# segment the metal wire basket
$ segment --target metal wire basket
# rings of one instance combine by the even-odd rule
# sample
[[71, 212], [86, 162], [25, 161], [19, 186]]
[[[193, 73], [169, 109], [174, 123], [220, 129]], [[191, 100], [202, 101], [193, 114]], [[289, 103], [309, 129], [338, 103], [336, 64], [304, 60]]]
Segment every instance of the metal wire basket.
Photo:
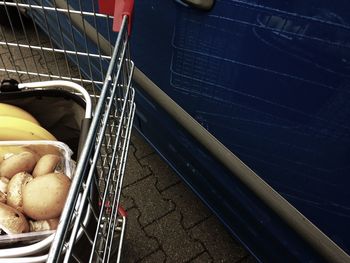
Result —
[[[94, 2], [88, 3], [74, 0], [74, 8], [66, 1], [2, 1], [0, 5], [0, 12], [7, 17], [0, 28], [0, 78], [16, 78], [20, 83], [18, 88], [31, 89], [53, 88], [66, 89], [73, 93], [82, 92], [87, 103], [85, 125], [89, 126], [84, 145], [80, 151], [75, 174], [59, 224], [55, 234], [33, 245], [23, 253], [16, 253], [16, 249], [6, 258], [0, 255], [0, 262], [100, 262], [119, 261], [126, 221], [126, 214], [119, 204], [129, 142], [135, 110], [134, 97], [134, 89], [130, 86], [134, 65], [130, 58], [128, 39], [129, 16], [123, 16], [119, 34], [112, 32], [113, 17], [97, 13]], [[104, 37], [97, 29], [102, 20], [106, 26], [103, 30]], [[59, 28], [60, 34], [52, 34], [52, 27]], [[94, 110], [90, 124], [89, 117]], [[108, 43], [115, 43], [114, 47]], [[88, 103], [91, 97], [92, 103]]]

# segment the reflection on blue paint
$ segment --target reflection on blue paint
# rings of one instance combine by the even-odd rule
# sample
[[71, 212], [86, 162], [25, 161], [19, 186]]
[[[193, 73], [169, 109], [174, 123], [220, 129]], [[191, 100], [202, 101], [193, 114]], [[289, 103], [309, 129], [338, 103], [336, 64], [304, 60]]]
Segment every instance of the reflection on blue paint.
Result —
[[[135, 26], [137, 33], [143, 32], [143, 36], [134, 35], [133, 52], [136, 63], [153, 80], [222, 142], [348, 252], [350, 251], [350, 195], [348, 190], [350, 169], [350, 27], [348, 15], [350, 8], [346, 1], [331, 2], [327, 1], [258, 1], [218, 0], [213, 10], [207, 14], [193, 9], [178, 7], [170, 19], [159, 14], [176, 7], [161, 3], [153, 14], [157, 21], [152, 21], [149, 14], [138, 12], [142, 19], [150, 18], [150, 24], [157, 24], [159, 34], [153, 35], [137, 21]], [[139, 4], [139, 8], [147, 10], [146, 5]]]

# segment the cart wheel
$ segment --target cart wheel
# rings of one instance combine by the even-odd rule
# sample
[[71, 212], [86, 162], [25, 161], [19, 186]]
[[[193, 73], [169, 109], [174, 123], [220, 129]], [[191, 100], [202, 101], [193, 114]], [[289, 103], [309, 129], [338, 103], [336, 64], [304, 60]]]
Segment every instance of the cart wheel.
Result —
[[24, 26], [25, 25], [26, 26], [32, 24], [27, 22], [29, 22], [29, 18], [22, 14], [20, 10], [16, 9], [18, 8], [14, 6], [7, 6], [1, 5], [0, 8], [0, 25], [6, 27], [11, 27], [11, 23], [13, 28], [17, 29], [22, 27], [21, 18]]

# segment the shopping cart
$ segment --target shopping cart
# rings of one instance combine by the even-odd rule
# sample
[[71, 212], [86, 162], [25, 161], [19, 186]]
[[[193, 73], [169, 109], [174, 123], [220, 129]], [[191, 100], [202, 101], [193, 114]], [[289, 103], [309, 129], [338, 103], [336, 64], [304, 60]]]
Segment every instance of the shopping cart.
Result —
[[[93, 2], [87, 5], [77, 1], [80, 10], [72, 9], [67, 2], [64, 9], [56, 3], [61, 1], [40, 1], [40, 5], [33, 1], [2, 1], [0, 12], [7, 17], [5, 25], [0, 26], [1, 39], [0, 44], [0, 75], [2, 79], [13, 79], [3, 81], [0, 101], [11, 101], [33, 113], [58, 139], [68, 143], [76, 153], [77, 162], [76, 169], [66, 203], [61, 216], [59, 225], [55, 233], [38, 242], [22, 246], [0, 250], [0, 262], [108, 262], [112, 260], [119, 262], [126, 223], [126, 214], [119, 204], [130, 137], [135, 110], [134, 93], [131, 83], [134, 65], [130, 58], [128, 39], [130, 31], [130, 16], [128, 12], [123, 12], [120, 17], [113, 22], [113, 16], [101, 14], [95, 11]], [[83, 23], [85, 30], [78, 30], [72, 26], [78, 20], [94, 22], [103, 19], [106, 23], [105, 34], [116, 44], [106, 53], [101, 51], [100, 44], [92, 43], [89, 38], [88, 25]], [[30, 107], [36, 103], [43, 105], [51, 101], [60, 104], [60, 100], [64, 101], [60, 108], [75, 109], [71, 114], [74, 125], [69, 120], [65, 126], [65, 132], [55, 131], [53, 127], [61, 126], [69, 116], [69, 112], [56, 121], [47, 117], [56, 115], [57, 108], [47, 106], [44, 110], [41, 106]], [[57, 25], [63, 34], [51, 36], [49, 28]], [[68, 45], [62, 40], [71, 33], [71, 40]], [[119, 26], [118, 35], [111, 30]], [[49, 33], [47, 37], [42, 34], [43, 30]], [[86, 108], [83, 117], [81, 107]], [[43, 110], [45, 115], [39, 115]]]

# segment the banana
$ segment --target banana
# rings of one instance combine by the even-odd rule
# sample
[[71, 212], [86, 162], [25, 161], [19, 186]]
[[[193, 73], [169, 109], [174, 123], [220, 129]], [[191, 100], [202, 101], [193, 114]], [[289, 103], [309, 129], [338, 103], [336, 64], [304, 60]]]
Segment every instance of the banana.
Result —
[[5, 116], [14, 117], [26, 120], [38, 125], [40, 125], [38, 121], [29, 113], [22, 109], [16, 106], [8, 104], [2, 103], [0, 103], [0, 116]]
[[25, 140], [41, 140], [43, 139], [37, 136], [36, 136], [28, 131], [19, 130], [6, 128], [6, 129], [0, 127], [0, 141], [6, 141]]
[[29, 121], [18, 118], [5, 116], [0, 116], [0, 141], [7, 140], [56, 140], [56, 138], [49, 132], [42, 127]]

